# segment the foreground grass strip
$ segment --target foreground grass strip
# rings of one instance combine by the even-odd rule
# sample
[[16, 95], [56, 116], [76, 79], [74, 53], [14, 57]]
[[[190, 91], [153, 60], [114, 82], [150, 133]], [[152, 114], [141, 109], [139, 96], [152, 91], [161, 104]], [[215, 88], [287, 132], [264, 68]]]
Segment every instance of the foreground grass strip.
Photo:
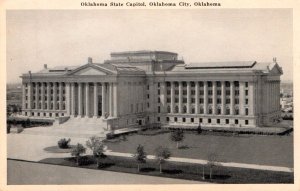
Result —
[[[209, 179], [209, 167], [205, 165], [197, 164], [192, 164], [176, 162], [168, 162], [163, 165], [163, 173], [159, 173], [159, 166], [157, 162], [153, 160], [147, 160], [147, 163], [140, 166], [140, 172], [137, 171], [137, 164], [135, 160], [131, 158], [114, 156], [110, 156], [102, 161], [99, 169], [104, 170], [119, 172], [130, 173], [154, 176], [182, 179], [200, 181], [207, 181], [215, 183], [285, 183], [294, 183], [294, 174], [287, 172], [279, 172], [260, 170], [239, 168], [219, 166], [213, 168], [213, 174], [212, 179]], [[74, 158], [70, 157], [66, 158], [47, 158], [38, 162], [43, 163], [61, 165], [67, 166], [78, 167]], [[81, 159], [81, 164], [80, 168], [97, 169], [97, 165], [95, 160], [90, 156], [86, 156]]]

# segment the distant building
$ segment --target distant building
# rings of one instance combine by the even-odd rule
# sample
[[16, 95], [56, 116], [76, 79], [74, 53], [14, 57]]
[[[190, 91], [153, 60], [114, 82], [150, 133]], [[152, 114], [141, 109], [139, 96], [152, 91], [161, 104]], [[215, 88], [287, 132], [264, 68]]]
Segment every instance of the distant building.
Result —
[[271, 125], [280, 118], [280, 78], [282, 70], [274, 59], [272, 63], [262, 63], [254, 61], [238, 62], [214, 62], [190, 64], [185, 64], [183, 60], [178, 60], [176, 53], [161, 51], [136, 51], [132, 52], [119, 52], [111, 53], [111, 59], [101, 63], [93, 63], [92, 58], [88, 58], [88, 63], [81, 66], [71, 67], [64, 66], [49, 68], [45, 65], [43, 70], [36, 73], [28, 73], [21, 76], [22, 80], [23, 102], [23, 115], [39, 118], [56, 118], [69, 116], [73, 118], [98, 118], [108, 125], [112, 129], [150, 125], [196, 125], [200, 123], [205, 126], [240, 127], [253, 127]]

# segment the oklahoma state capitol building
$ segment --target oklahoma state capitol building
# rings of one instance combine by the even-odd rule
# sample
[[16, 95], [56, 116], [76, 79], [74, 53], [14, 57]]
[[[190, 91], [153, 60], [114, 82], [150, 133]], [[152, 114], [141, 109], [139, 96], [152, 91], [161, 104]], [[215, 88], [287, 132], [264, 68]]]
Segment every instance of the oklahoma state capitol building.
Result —
[[62, 66], [50, 68], [45, 65], [41, 71], [34, 73], [29, 72], [21, 76], [23, 85], [22, 115], [34, 118], [64, 118], [68, 119], [95, 118], [107, 125], [112, 129], [116, 129], [128, 127], [176, 125], [180, 127], [201, 125], [214, 127], [256, 127], [272, 125], [280, 119], [280, 77], [283, 73], [275, 58], [269, 63], [263, 63], [254, 61], [236, 62], [216, 62], [185, 64], [183, 60], [179, 60], [177, 53], [162, 51], [146, 51], [112, 52], [111, 59], [100, 63], [93, 63], [92, 58], [88, 58], [87, 64], [75, 67]]

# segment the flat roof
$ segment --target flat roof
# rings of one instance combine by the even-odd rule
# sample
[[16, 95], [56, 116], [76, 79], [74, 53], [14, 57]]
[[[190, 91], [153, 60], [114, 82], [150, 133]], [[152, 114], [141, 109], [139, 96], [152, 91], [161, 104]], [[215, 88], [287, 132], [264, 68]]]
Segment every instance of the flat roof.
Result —
[[195, 63], [191, 63], [186, 65], [185, 68], [188, 69], [202, 69], [227, 68], [252, 68], [256, 63], [256, 61], [229, 61], [225, 62], [211, 62]]

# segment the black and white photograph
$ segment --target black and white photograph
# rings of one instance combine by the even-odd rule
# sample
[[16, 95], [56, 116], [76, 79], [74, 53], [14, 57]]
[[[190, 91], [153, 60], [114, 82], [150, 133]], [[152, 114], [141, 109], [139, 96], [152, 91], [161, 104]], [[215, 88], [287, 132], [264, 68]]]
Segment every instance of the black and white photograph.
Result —
[[147, 0], [143, 9], [86, 8], [76, 9], [9, 9], [5, 11], [6, 51], [6, 77], [5, 81], [6, 111], [4, 132], [6, 139], [6, 186], [23, 185], [167, 185], [256, 184], [272, 184], [291, 185], [298, 181], [294, 177], [294, 147], [293, 30], [293, 8], [197, 8], [183, 9], [176, 3], [177, 8], [148, 9], [150, 4]]

